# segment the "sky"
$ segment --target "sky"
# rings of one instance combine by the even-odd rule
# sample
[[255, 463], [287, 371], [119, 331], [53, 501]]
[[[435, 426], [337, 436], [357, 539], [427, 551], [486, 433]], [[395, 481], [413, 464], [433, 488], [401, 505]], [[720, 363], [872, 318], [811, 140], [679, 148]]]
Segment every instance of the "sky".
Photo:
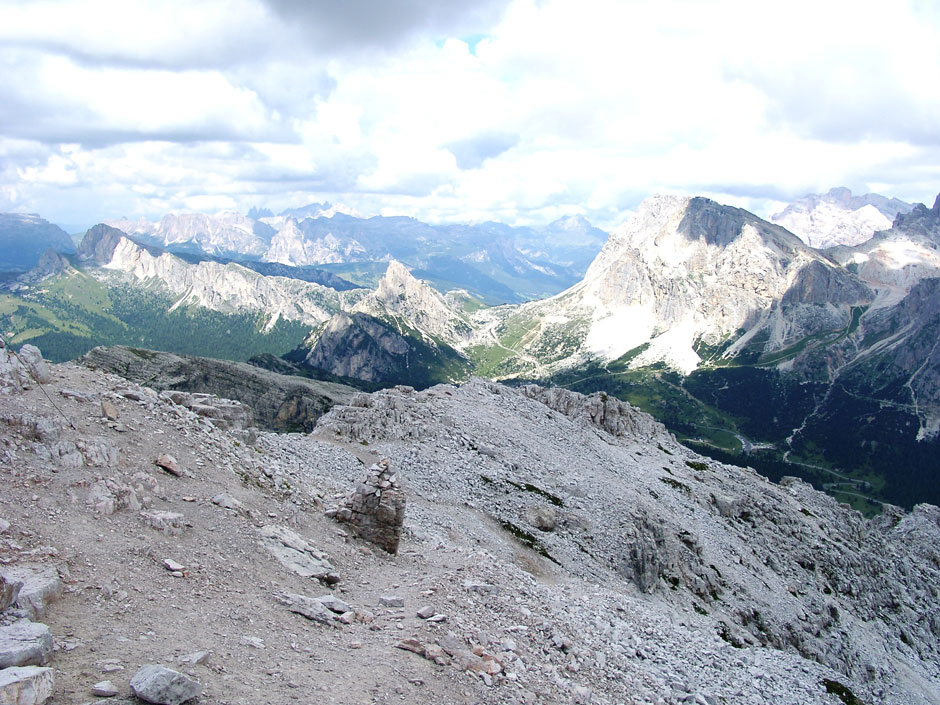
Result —
[[934, 0], [792, 0], [786, 4], [740, 0], [200, 0], [0, 0], [0, 211], [34, 212], [77, 230], [107, 218], [158, 218], [167, 212], [272, 209], [329, 201], [362, 215], [409, 215], [430, 222], [498, 221], [516, 225], [543, 225], [565, 215], [581, 214], [600, 227], [614, 228], [649, 194], [699, 194], [767, 216], [792, 199], [838, 186], [932, 204], [940, 188], [940, 7]]

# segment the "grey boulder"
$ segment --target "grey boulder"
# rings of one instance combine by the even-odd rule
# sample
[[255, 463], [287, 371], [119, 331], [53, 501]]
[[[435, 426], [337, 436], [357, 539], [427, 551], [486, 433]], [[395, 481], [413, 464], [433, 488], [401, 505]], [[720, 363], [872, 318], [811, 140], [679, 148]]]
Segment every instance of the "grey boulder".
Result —
[[45, 665], [51, 656], [53, 649], [53, 639], [47, 625], [21, 620], [8, 626], [0, 628], [0, 669], [16, 666]]
[[156, 705], [178, 705], [200, 695], [202, 688], [198, 682], [181, 673], [158, 665], [149, 664], [141, 667], [130, 681], [130, 686], [134, 694], [140, 699]]

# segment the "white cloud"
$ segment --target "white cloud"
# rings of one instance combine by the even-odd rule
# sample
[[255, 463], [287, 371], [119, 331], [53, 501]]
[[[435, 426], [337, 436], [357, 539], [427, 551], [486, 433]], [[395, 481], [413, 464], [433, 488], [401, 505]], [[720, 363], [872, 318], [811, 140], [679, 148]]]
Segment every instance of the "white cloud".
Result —
[[501, 17], [502, 2], [448, 3], [437, 0], [395, 0], [364, 18], [361, 3], [236, 0], [230, 2], [1, 2], [0, 67], [8, 78], [0, 88], [0, 145], [19, 145], [5, 156], [14, 166], [0, 169], [0, 208], [24, 208], [71, 220], [190, 207], [269, 205], [276, 208], [324, 198], [346, 203], [364, 213], [392, 212], [439, 220], [503, 220], [530, 224], [577, 211], [608, 227], [653, 192], [700, 193], [767, 213], [774, 203], [836, 185], [931, 202], [940, 185], [940, 93], [940, 16], [928, 3], [795, 2], [769, 10], [765, 3], [728, 1], [514, 0]]

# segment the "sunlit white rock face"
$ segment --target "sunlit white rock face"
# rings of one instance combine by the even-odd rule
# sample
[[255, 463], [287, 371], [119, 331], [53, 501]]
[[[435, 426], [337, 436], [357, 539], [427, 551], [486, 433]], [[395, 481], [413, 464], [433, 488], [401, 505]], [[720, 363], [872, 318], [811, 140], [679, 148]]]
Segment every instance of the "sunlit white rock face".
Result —
[[108, 224], [130, 234], [141, 234], [163, 246], [190, 244], [208, 254], [221, 255], [237, 253], [249, 256], [260, 256], [268, 250], [274, 230], [266, 225], [258, 223], [235, 211], [224, 211], [214, 215], [195, 213], [167, 214], [159, 222], [150, 222], [143, 218], [137, 221], [121, 220], [107, 221]]
[[440, 338], [456, 346], [469, 332], [469, 325], [446, 300], [444, 296], [422, 281], [415, 278], [402, 263], [392, 260], [374, 292], [365, 297], [355, 306], [354, 311], [376, 316], [398, 316], [417, 327], [422, 333]]
[[[221, 264], [209, 261], [191, 264], [169, 253], [155, 255], [129, 239], [112, 230], [101, 235], [99, 239], [107, 238], [107, 243], [99, 243], [97, 255], [101, 274], [108, 273], [131, 278], [138, 283], [160, 287], [176, 297], [175, 306], [195, 305], [222, 312], [258, 312], [269, 316], [269, 327], [281, 318], [314, 326], [327, 320], [337, 311], [352, 307], [366, 292], [362, 290], [339, 292], [321, 285], [283, 277], [264, 276], [236, 264]], [[85, 252], [97, 249], [86, 234]]]
[[840, 245], [851, 246], [859, 245], [872, 237], [876, 232], [890, 228], [897, 214], [910, 212], [911, 205], [897, 199], [891, 199], [875, 194], [866, 194], [862, 196], [853, 196], [850, 190], [845, 188], [833, 188], [826, 194], [812, 194], [793, 202], [781, 212], [771, 216], [771, 222], [783, 226], [798, 236], [807, 244], [815, 248], [827, 248]]
[[[583, 319], [590, 322], [579, 353], [613, 360], [644, 344], [649, 345], [634, 361], [639, 365], [662, 361], [687, 373], [700, 362], [693, 345], [699, 340], [714, 346], [733, 333], [760, 323], [769, 329], [769, 346], [781, 347], [816, 326], [838, 325], [845, 315], [839, 307], [867, 297], [870, 293], [850, 274], [788, 232], [745, 211], [698, 198], [655, 196], [643, 202], [632, 219], [614, 233], [588, 270], [582, 282], [554, 298], [521, 308], [519, 316], [531, 318], [544, 337], [551, 338], [555, 320]], [[836, 294], [840, 304], [829, 308], [817, 293], [824, 290], [829, 294], [844, 288], [848, 294]], [[786, 319], [770, 314], [778, 302], [788, 303], [790, 314]], [[530, 347], [538, 348], [538, 336]]]
[[887, 305], [896, 303], [923, 279], [940, 276], [940, 196], [931, 209], [917, 203], [909, 213], [903, 213], [896, 218], [891, 228], [877, 233], [875, 237], [855, 247], [836, 247], [832, 253], [837, 260], [854, 271], [873, 286], [880, 289], [879, 305]]
[[312, 264], [337, 263], [359, 259], [365, 255], [365, 249], [356, 240], [341, 240], [331, 233], [317, 237], [309, 237], [293, 218], [285, 221], [273, 237], [268, 248], [262, 257], [264, 261], [276, 262], [293, 266], [302, 266]]

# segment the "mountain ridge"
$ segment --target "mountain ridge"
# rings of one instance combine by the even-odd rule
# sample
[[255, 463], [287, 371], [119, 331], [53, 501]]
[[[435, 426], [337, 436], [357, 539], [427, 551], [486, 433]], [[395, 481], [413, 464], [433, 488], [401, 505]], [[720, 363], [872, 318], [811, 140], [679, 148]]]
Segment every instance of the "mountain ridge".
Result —
[[8, 213], [0, 213], [0, 271], [25, 272], [37, 264], [42, 253], [51, 248], [61, 253], [71, 253], [75, 251], [75, 246], [67, 232], [36, 214]]
[[855, 197], [847, 187], [835, 187], [825, 194], [810, 194], [787, 205], [783, 211], [771, 215], [770, 220], [789, 229], [811, 246], [819, 248], [826, 248], [840, 245], [853, 246], [862, 244], [878, 231], [890, 228], [896, 217], [911, 210], [912, 205], [895, 198], [888, 198], [877, 194], [869, 193]]
[[583, 217], [565, 217], [541, 229], [511, 227], [498, 223], [481, 223], [477, 225], [432, 225], [404, 216], [378, 216], [363, 218], [337, 210], [328, 204], [314, 204], [269, 216], [255, 210], [256, 220], [230, 211], [213, 216], [199, 213], [167, 214], [158, 222], [125, 219], [105, 221], [144, 242], [184, 252], [279, 263], [294, 266], [317, 265], [349, 266], [354, 263], [385, 262], [396, 259], [427, 273], [431, 282], [440, 277], [434, 270], [445, 269], [451, 277], [446, 288], [465, 288], [493, 303], [516, 302], [557, 292], [574, 282], [602, 245], [606, 234], [590, 225]]

